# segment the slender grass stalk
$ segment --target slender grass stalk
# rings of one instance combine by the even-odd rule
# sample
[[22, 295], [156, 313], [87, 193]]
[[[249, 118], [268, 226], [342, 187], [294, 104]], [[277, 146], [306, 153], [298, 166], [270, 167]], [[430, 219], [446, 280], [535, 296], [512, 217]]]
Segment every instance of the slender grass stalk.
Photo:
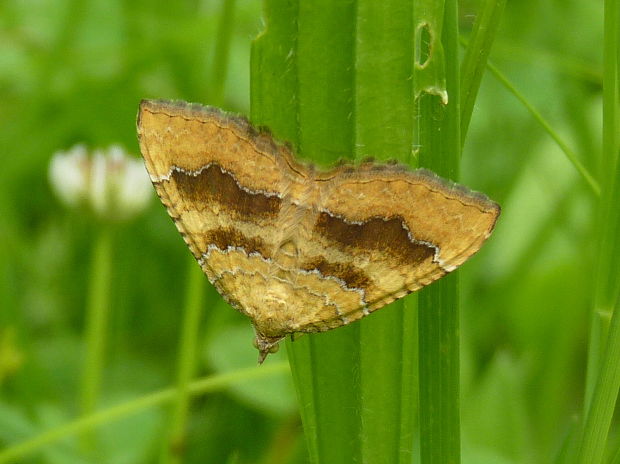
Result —
[[[206, 290], [205, 285], [205, 277], [193, 258], [189, 257], [188, 262], [184, 315], [177, 368], [177, 387], [178, 395], [176, 400], [168, 433], [168, 439], [162, 451], [161, 462], [174, 464], [183, 462], [181, 451], [185, 440], [186, 426], [190, 405], [189, 390], [189, 384], [193, 376], [196, 365], [198, 338], [200, 327], [201, 310], [205, 303]], [[224, 99], [224, 89], [226, 81], [232, 34], [235, 6], [235, 0], [223, 0], [216, 39], [211, 78], [211, 88], [207, 90], [213, 105], [220, 106]]]
[[583, 417], [586, 418], [590, 409], [594, 390], [596, 385], [605, 348], [612, 317], [612, 310], [606, 311], [595, 306], [590, 316], [590, 326], [588, 344], [587, 371], [586, 372], [584, 401], [583, 408]]
[[189, 255], [187, 274], [188, 274], [185, 301], [184, 315], [180, 340], [179, 355], [177, 366], [177, 377], [176, 384], [177, 394], [168, 433], [168, 438], [163, 451], [162, 462], [169, 463], [182, 463], [182, 456], [181, 451], [185, 440], [186, 426], [190, 403], [190, 383], [195, 371], [198, 348], [198, 336], [200, 328], [200, 319], [205, 300], [205, 277], [194, 258]]
[[[78, 434], [83, 434], [100, 425], [107, 424], [147, 409], [164, 405], [176, 399], [179, 391], [175, 388], [168, 388], [109, 408], [103, 409], [96, 413], [84, 416], [61, 426], [53, 428], [21, 443], [0, 451], [0, 464], [5, 464], [17, 462], [25, 462], [24, 459], [50, 445], [68, 437]], [[234, 384], [251, 381], [276, 374], [289, 372], [288, 363], [273, 363], [258, 367], [254, 367], [223, 374], [207, 377], [191, 382], [188, 388], [189, 396], [196, 396], [224, 389]]]
[[543, 117], [539, 111], [531, 104], [501, 72], [496, 66], [489, 62], [487, 65], [492, 74], [519, 100], [535, 119], [545, 130], [549, 134], [586, 182], [596, 196], [600, 196], [601, 192], [601, 188], [599, 184], [588, 170], [579, 160], [576, 154], [551, 126]]
[[[434, 463], [460, 463], [459, 360], [458, 279], [455, 273], [420, 291], [418, 318], [419, 322], [420, 444], [421, 462], [425, 464]], [[433, 65], [432, 60], [442, 61], [444, 75], [437, 77], [437, 86], [443, 79], [448, 100], [440, 98], [442, 91], [434, 94], [422, 89], [418, 98], [417, 133], [419, 142], [420, 164], [448, 178], [457, 179], [458, 175], [461, 143], [460, 126], [457, 4], [452, 0], [446, 0], [443, 12], [438, 7], [432, 20], [416, 17], [416, 24], [429, 24], [431, 40], [428, 45], [428, 65]], [[427, 68], [418, 67], [418, 72], [429, 72]]]
[[597, 86], [601, 84], [602, 78], [602, 69], [597, 66], [594, 61], [581, 58], [536, 47], [531, 44], [522, 44], [509, 39], [498, 38], [494, 46], [494, 51], [498, 56], [509, 57], [511, 62], [529, 65], [536, 63], [537, 68], [545, 68], [562, 74], [577, 81], [592, 84]]
[[579, 455], [579, 464], [595, 464], [603, 462], [608, 435], [620, 385], [620, 301], [616, 301], [609, 331], [607, 347], [601, 360], [599, 375], [593, 393], [591, 405], [586, 418], [583, 439]]
[[[620, 119], [618, 99], [620, 51], [618, 33], [620, 8], [618, 0], [606, 0], [604, 14], [603, 127], [603, 155], [602, 159], [603, 187], [600, 204], [599, 225], [599, 250], [596, 285], [594, 299], [594, 309], [588, 369], [588, 379], [585, 402], [587, 412], [585, 417], [583, 435], [578, 459], [580, 464], [596, 464], [603, 461], [608, 435], [620, 385], [620, 264], [617, 259], [620, 254], [620, 210], [617, 205], [617, 200], [620, 196], [620, 164], [618, 160]], [[597, 342], [601, 332], [596, 322], [597, 314], [612, 313], [611, 321], [606, 341], [600, 346], [605, 346], [602, 356], [599, 356]]]
[[575, 452], [575, 445], [577, 442], [574, 438], [579, 433], [579, 425], [577, 420], [574, 420], [569, 426], [568, 432], [566, 433], [561, 445], [559, 449], [553, 459], [553, 464], [569, 464], [574, 462]]
[[480, 7], [461, 67], [461, 130], [461, 142], [464, 143], [473, 111], [474, 105], [486, 66], [488, 57], [498, 29], [506, 0], [485, 0]]
[[224, 100], [224, 93], [230, 53], [230, 47], [232, 36], [234, 22], [235, 0], [222, 0], [222, 9], [219, 21], [214, 54], [211, 78], [211, 88], [207, 89], [210, 103], [215, 106], [221, 106]]
[[[112, 235], [110, 227], [104, 225], [100, 229], [93, 245], [89, 278], [85, 325], [85, 353], [82, 370], [79, 393], [81, 413], [85, 415], [91, 414], [96, 410], [100, 395], [101, 385], [104, 368], [104, 359], [106, 339], [110, 307], [110, 299], [112, 263]], [[85, 434], [82, 438], [83, 447], [88, 450], [94, 446], [94, 437]]]

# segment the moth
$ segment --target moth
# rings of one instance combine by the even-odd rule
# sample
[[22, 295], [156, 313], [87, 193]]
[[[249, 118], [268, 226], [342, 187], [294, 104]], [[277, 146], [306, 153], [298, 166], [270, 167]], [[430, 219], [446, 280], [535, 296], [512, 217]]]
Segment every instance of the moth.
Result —
[[287, 334], [321, 332], [349, 324], [455, 270], [481, 247], [493, 230], [501, 208], [485, 196], [441, 178], [426, 169], [412, 170], [400, 164], [367, 162], [356, 165], [341, 165], [325, 171], [297, 160], [289, 147], [274, 140], [268, 132], [253, 127], [246, 119], [210, 107], [182, 102], [143, 100], [138, 114], [138, 137], [145, 164], [158, 195], [204, 273], [228, 303], [251, 319], [256, 335], [255, 343], [261, 363]]

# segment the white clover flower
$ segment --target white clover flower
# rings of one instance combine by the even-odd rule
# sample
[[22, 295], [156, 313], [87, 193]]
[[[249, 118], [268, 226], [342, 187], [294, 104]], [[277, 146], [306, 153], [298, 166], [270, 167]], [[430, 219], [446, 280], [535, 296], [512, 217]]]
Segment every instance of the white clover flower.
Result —
[[55, 192], [62, 201], [69, 206], [73, 207], [87, 200], [88, 192], [88, 177], [89, 163], [85, 146], [81, 145], [77, 145], [67, 151], [60, 151], [54, 154], [50, 163], [49, 174], [49, 180]]
[[111, 188], [114, 181], [109, 175], [108, 161], [102, 150], [95, 150], [92, 154], [90, 161], [89, 195], [90, 205], [95, 212], [101, 216], [106, 216], [109, 209], [110, 199], [108, 198], [113, 193]]
[[95, 150], [89, 158], [83, 146], [79, 145], [66, 152], [59, 152], [53, 156], [50, 166], [50, 181], [54, 189], [62, 201], [70, 206], [85, 204], [101, 217], [116, 220], [127, 219], [143, 210], [146, 206], [152, 194], [151, 183], [141, 161], [131, 158], [120, 146], [112, 146], [105, 150]]

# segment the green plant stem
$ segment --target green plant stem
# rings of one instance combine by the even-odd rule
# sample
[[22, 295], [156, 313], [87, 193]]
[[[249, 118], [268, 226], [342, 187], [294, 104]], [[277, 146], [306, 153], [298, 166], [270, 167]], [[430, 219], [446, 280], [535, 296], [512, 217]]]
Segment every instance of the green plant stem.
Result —
[[[85, 416], [61, 426], [52, 429], [26, 441], [0, 451], [0, 464], [5, 464], [15, 462], [24, 462], [25, 458], [40, 450], [45, 446], [52, 444], [70, 436], [84, 433], [99, 425], [108, 424], [114, 421], [149, 408], [163, 405], [176, 399], [179, 391], [175, 388], [170, 388], [102, 410], [94, 414]], [[224, 374], [208, 377], [191, 382], [188, 391], [191, 396], [195, 396], [224, 389], [229, 386], [237, 383], [246, 382], [276, 374], [289, 371], [287, 363], [273, 363], [258, 367], [254, 367]]]
[[[99, 401], [104, 364], [105, 346], [110, 307], [111, 276], [112, 266], [112, 235], [110, 227], [103, 225], [100, 229], [93, 245], [87, 300], [85, 327], [85, 354], [83, 363], [79, 394], [81, 413], [87, 415], [96, 410]], [[85, 449], [91, 448], [93, 444], [93, 437], [85, 435], [82, 439]]]
[[168, 439], [163, 454], [162, 462], [169, 463], [182, 463], [182, 455], [179, 450], [184, 449], [186, 426], [190, 403], [190, 397], [189, 393], [190, 383], [195, 371], [198, 348], [198, 336], [200, 329], [200, 319], [205, 300], [205, 277], [200, 268], [193, 257], [188, 257], [187, 282], [185, 297], [185, 304], [179, 350], [179, 355], [177, 364], [176, 397], [168, 434]]
[[585, 423], [583, 437], [579, 454], [579, 464], [597, 464], [603, 462], [608, 435], [620, 385], [620, 302], [616, 303], [612, 317], [607, 340], [607, 348], [601, 360], [598, 378], [592, 396], [592, 400]]
[[620, 464], [620, 448], [618, 448], [615, 453], [613, 457], [610, 461], [610, 464]]
[[[332, 162], [338, 157], [352, 157], [354, 149], [354, 111], [353, 107], [355, 7], [352, 2], [336, 2], [321, 0], [315, 2], [272, 0], [265, 3], [266, 31], [255, 41], [252, 53], [251, 84], [251, 105], [253, 122], [270, 128], [278, 138], [292, 142], [299, 153], [321, 164]], [[359, 323], [335, 331], [306, 336], [286, 345], [299, 401], [311, 463], [337, 463], [361, 461], [359, 387]]]
[[586, 418], [590, 409], [593, 394], [597, 381], [602, 358], [605, 350], [606, 342], [608, 338], [610, 325], [612, 316], [612, 310], [608, 308], [606, 310], [594, 303], [594, 307], [590, 317], [590, 326], [588, 344], [587, 366], [585, 384], [585, 389], [583, 409], [583, 417]]
[[[419, 325], [420, 443], [421, 463], [426, 464], [460, 463], [459, 360], [459, 319], [457, 275], [451, 274], [419, 292]], [[420, 165], [431, 169], [443, 176], [453, 179], [458, 179], [461, 140], [460, 129], [458, 41], [457, 4], [452, 0], [446, 0], [442, 18], [443, 30], [440, 36], [443, 48], [445, 68], [445, 82], [448, 99], [448, 105], [435, 95], [422, 93], [418, 102], [417, 129], [420, 148]]]
[[[268, 126], [277, 138], [291, 142], [301, 156], [323, 165], [332, 163], [338, 159], [371, 156], [381, 159], [394, 158], [410, 163], [413, 130], [412, 43], [413, 35], [412, 2], [405, 0], [374, 1], [366, 0], [336, 2], [325, 0], [315, 2], [272, 0], [265, 2], [266, 31], [255, 41], [252, 52], [251, 87], [252, 119], [255, 124]], [[416, 385], [413, 378], [416, 339], [414, 313], [404, 311], [400, 301], [359, 322], [327, 333], [308, 335], [286, 345], [299, 401], [311, 462], [333, 464], [356, 462], [390, 463], [411, 463]]]
[[507, 0], [484, 0], [476, 19], [461, 67], [461, 138], [462, 146], [465, 141], [479, 88], [487, 64], [487, 60], [499, 26], [501, 17]]
[[592, 60], [586, 60], [559, 52], [555, 52], [540, 48], [536, 48], [531, 44], [520, 43], [511, 39], [498, 38], [493, 47], [494, 55], [503, 59], [507, 59], [514, 63], [530, 66], [535, 63], [537, 69], [544, 68], [560, 73], [567, 78], [598, 86], [602, 83], [602, 69]]
[[595, 280], [596, 284], [590, 331], [584, 409], [584, 417], [587, 415], [599, 370], [600, 362], [603, 352], [607, 335], [607, 326], [611, 317], [611, 313], [609, 283], [613, 281], [616, 274], [612, 274], [616, 255], [608, 255], [611, 251], [610, 240], [614, 239], [613, 232], [609, 227], [611, 214], [617, 207], [617, 198], [611, 194], [611, 187], [614, 181], [618, 141], [618, 115], [617, 100], [618, 88], [617, 79], [620, 74], [617, 70], [617, 63], [620, 59], [616, 56], [619, 49], [614, 38], [614, 20], [608, 13], [614, 9], [618, 9], [617, 2], [605, 2], [605, 25], [603, 91], [603, 150], [600, 169], [600, 173], [604, 191], [599, 203], [598, 219], [599, 223], [596, 229], [599, 233], [599, 249], [596, 273], [599, 277]]
[[[590, 350], [588, 356], [588, 372], [584, 404], [586, 412], [578, 463], [583, 464], [597, 464], [603, 461], [609, 431], [620, 385], [620, 265], [617, 260], [620, 255], [620, 210], [617, 205], [617, 201], [620, 196], [620, 164], [617, 160], [620, 146], [619, 139], [619, 78], [620, 48], [618, 44], [618, 33], [620, 8], [618, 0], [605, 0], [605, 6], [603, 63], [603, 141], [602, 172], [603, 188], [599, 209], [598, 236], [599, 245], [593, 311], [593, 322], [590, 334]], [[597, 318], [607, 313], [612, 314], [608, 335], [605, 340]], [[600, 345], [605, 347], [601, 357]]]
[[579, 160], [576, 154], [543, 117], [539, 111], [532, 105], [528, 101], [504, 75], [496, 66], [489, 62], [487, 65], [493, 75], [518, 99], [534, 118], [545, 130], [553, 139], [586, 182], [596, 196], [600, 196], [601, 192], [601, 188], [599, 184], [594, 178], [583, 164]]
[[[412, 163], [414, 91], [411, 81], [405, 78], [413, 73], [413, 44], [411, 40], [413, 28], [413, 2], [398, 0], [379, 1], [357, 1], [355, 40], [354, 134], [355, 140], [355, 158], [360, 159], [369, 156], [382, 160], [395, 158], [404, 163]], [[417, 399], [417, 384], [414, 375], [417, 346], [417, 326], [416, 321], [417, 299], [414, 295], [406, 300], [397, 301], [359, 322], [359, 394], [360, 439], [362, 462], [399, 464], [410, 463], [412, 459], [413, 430]]]
[[234, 27], [235, 0], [222, 0], [222, 8], [217, 32], [211, 77], [211, 88], [207, 89], [210, 103], [215, 106], [221, 106], [224, 100], [224, 93], [229, 61], [231, 40]]

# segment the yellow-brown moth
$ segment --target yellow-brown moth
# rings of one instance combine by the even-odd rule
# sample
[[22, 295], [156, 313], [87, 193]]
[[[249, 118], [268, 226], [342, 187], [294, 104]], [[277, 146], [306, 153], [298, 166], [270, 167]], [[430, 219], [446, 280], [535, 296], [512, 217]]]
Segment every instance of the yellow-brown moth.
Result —
[[260, 363], [287, 334], [324, 331], [351, 323], [453, 271], [477, 251], [492, 232], [500, 211], [499, 206], [485, 196], [445, 180], [426, 170], [411, 170], [400, 164], [367, 162], [324, 170], [299, 162], [289, 148], [275, 141], [269, 133], [256, 129], [245, 119], [214, 108], [181, 102], [145, 100], [141, 103], [138, 118], [138, 132], [141, 150], [149, 174], [158, 194], [192, 253], [211, 282], [230, 305], [249, 317], [254, 325]]

